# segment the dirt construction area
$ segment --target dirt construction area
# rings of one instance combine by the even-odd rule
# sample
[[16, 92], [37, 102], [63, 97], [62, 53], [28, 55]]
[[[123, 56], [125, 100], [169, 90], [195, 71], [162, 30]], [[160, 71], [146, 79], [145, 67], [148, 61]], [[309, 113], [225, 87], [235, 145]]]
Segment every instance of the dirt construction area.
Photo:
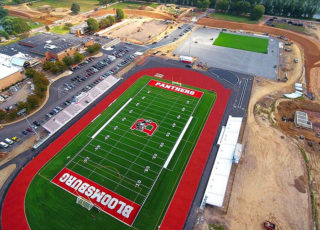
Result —
[[143, 44], [148, 43], [148, 41], [152, 40], [156, 37], [165, 32], [168, 27], [168, 25], [164, 20], [148, 19], [144, 18], [140, 19], [136, 18], [138, 19], [133, 19], [128, 23], [112, 31], [107, 33], [106, 35], [113, 37], [122, 39], [123, 40], [133, 42], [139, 44]]
[[37, 10], [34, 10], [29, 7], [25, 4], [21, 4], [23, 5], [13, 6], [5, 6], [3, 7], [9, 11], [9, 15], [14, 16], [16, 16], [31, 19], [34, 21], [40, 22], [46, 24], [50, 24], [61, 18], [54, 15], [53, 15], [49, 12], [41, 12]]
[[[303, 82], [304, 77], [303, 66], [301, 62], [297, 65], [292, 65], [291, 69], [288, 73], [288, 82], [278, 82], [260, 78], [255, 78], [248, 110], [247, 122], [242, 140], [243, 148], [242, 157], [239, 164], [235, 166], [234, 175], [234, 180], [230, 182], [231, 192], [222, 209], [214, 207], [207, 206], [204, 212], [203, 221], [201, 225], [196, 224], [195, 229], [199, 229], [208, 230], [211, 223], [221, 224], [228, 230], [238, 229], [255, 230], [264, 229], [262, 224], [266, 219], [276, 224], [277, 230], [305, 230], [312, 229], [312, 214], [310, 193], [308, 181], [308, 171], [304, 159], [301, 148], [298, 147], [298, 142], [289, 135], [284, 134], [274, 121], [273, 114], [275, 110], [275, 103], [273, 99], [268, 104], [265, 99], [272, 98], [282, 98], [282, 93], [292, 90], [292, 86], [294, 82]], [[265, 104], [265, 108], [257, 110], [257, 104]], [[301, 53], [298, 48], [296, 55], [302, 59]]]

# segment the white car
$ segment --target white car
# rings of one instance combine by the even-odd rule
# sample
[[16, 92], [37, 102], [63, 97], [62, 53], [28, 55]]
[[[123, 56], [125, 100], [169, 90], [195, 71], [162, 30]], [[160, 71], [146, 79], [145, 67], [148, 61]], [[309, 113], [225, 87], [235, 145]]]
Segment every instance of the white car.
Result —
[[3, 148], [8, 148], [9, 145], [4, 142], [0, 142], [0, 146]]
[[11, 140], [12, 139], [7, 138], [5, 140], [6, 143], [11, 145], [15, 143]]

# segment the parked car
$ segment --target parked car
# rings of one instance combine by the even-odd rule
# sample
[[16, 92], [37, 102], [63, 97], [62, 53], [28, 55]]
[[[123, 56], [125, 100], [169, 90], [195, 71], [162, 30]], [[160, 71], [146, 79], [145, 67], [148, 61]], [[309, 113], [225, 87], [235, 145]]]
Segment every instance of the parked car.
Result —
[[4, 141], [8, 144], [11, 145], [15, 143], [11, 140], [12, 139], [7, 138], [6, 137]]
[[8, 148], [9, 145], [4, 142], [0, 142], [0, 146], [3, 148]]
[[13, 141], [18, 142], [20, 141], [20, 138], [15, 136], [11, 138]]
[[33, 124], [37, 126], [40, 126], [40, 123], [38, 121], [34, 121]]
[[22, 132], [23, 135], [27, 135], [28, 133], [28, 131], [24, 130]]

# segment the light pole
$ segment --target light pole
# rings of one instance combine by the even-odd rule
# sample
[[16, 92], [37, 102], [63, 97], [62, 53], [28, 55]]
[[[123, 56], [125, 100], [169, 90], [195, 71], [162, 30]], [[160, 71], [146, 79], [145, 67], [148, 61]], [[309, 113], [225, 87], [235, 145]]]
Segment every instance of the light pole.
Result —
[[20, 116], [24, 116], [26, 120], [26, 121], [29, 126], [33, 131], [36, 135], [38, 140], [40, 140], [40, 136], [39, 135], [31, 124], [27, 117], [26, 116], [26, 108], [24, 108], [22, 109], [16, 113]]

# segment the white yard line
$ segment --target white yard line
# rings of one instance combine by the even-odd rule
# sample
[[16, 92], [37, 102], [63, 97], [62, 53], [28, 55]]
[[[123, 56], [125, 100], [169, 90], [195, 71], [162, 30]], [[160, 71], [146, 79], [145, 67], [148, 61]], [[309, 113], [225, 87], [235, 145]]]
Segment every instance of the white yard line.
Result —
[[132, 98], [131, 98], [115, 113], [99, 130], [90, 138], [93, 139], [109, 124], [123, 109], [132, 101]]
[[166, 161], [163, 167], [166, 168], [169, 164], [174, 154], [182, 139], [193, 118], [193, 116], [190, 116], [190, 117], [184, 128], [179, 137], [176, 143], [170, 153], [169, 156]]
[[[93, 153], [91, 151], [87, 150], [84, 151], [90, 152], [89, 153], [94, 155], [100, 158], [103, 158], [105, 160], [109, 161], [122, 167], [122, 168], [126, 168], [125, 167], [111, 160], [107, 159], [104, 158], [103, 157]], [[118, 155], [116, 155], [110, 152], [108, 152], [110, 154], [116, 157], [121, 158], [121, 159], [126, 161], [130, 163], [132, 162], [127, 159], [122, 157], [121, 157]], [[135, 163], [138, 166], [144, 169], [144, 167], [140, 165]], [[152, 172], [156, 174], [159, 172], [153, 171]], [[106, 152], [108, 151], [102, 150], [105, 152]], [[159, 167], [159, 171], [161, 167], [160, 167], [157, 165]], [[134, 172], [136, 171], [131, 171]], [[136, 173], [139, 174], [141, 173]], [[149, 177], [148, 179], [150, 179]]]
[[[115, 172], [111, 168], [104, 166], [90, 159], [87, 161], [91, 162], [91, 164], [97, 165], [100, 167], [98, 168], [103, 168], [103, 169], [111, 172]], [[155, 180], [153, 179], [152, 179], [141, 174], [135, 171], [130, 171], [136, 174], [140, 175], [150, 180], [151, 181]], [[131, 178], [126, 177], [126, 179], [135, 183], [137, 182], [135, 181]], [[102, 158], [102, 157], [93, 153], [94, 152], [87, 151], [91, 153], [90, 154], [94, 155], [100, 158]], [[125, 169], [126, 169], [126, 168], [112, 161], [109, 162], [111, 162]], [[147, 189], [151, 189], [148, 186], [144, 185], [141, 186], [143, 186]], [[85, 157], [80, 155], [79, 156], [80, 158], [85, 159]]]

